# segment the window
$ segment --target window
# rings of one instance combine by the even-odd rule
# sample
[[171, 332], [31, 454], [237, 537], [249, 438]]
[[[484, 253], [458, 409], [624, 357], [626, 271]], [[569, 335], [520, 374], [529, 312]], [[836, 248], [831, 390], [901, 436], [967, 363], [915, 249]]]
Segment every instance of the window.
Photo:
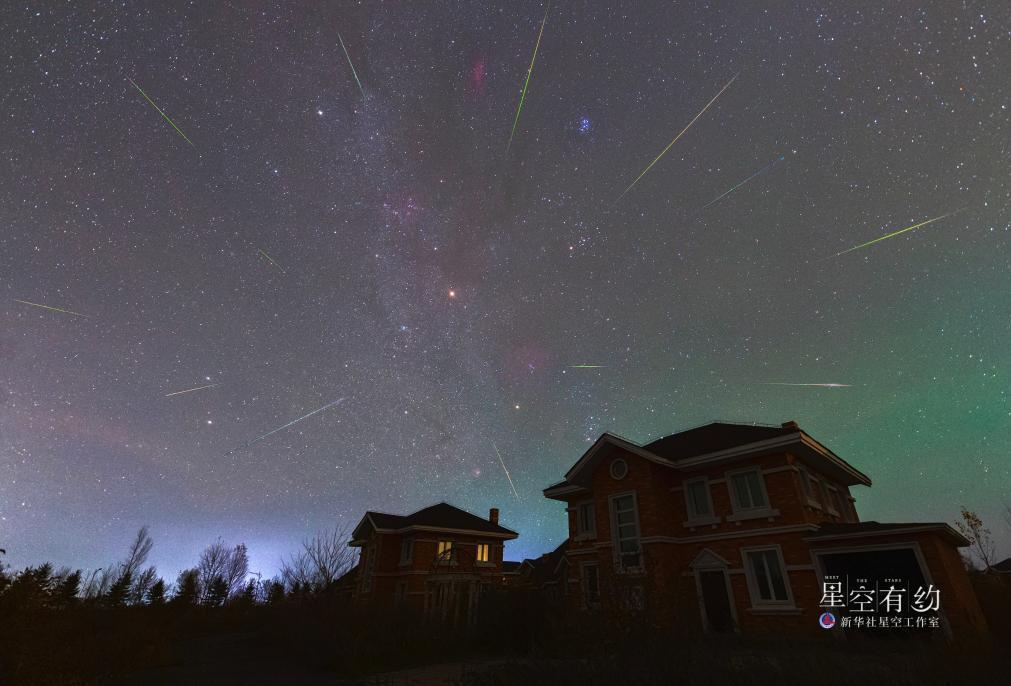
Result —
[[591, 536], [595, 536], [596, 532], [595, 519], [595, 509], [593, 501], [579, 504], [576, 509], [577, 527], [577, 533], [581, 535]]
[[611, 476], [616, 480], [624, 479], [628, 472], [628, 466], [624, 459], [619, 458], [611, 462], [609, 471]]
[[412, 560], [413, 546], [413, 539], [403, 539], [401, 544], [400, 561], [401, 565], [409, 564]]
[[830, 486], [826, 486], [824, 494], [826, 495], [824, 502], [829, 513], [839, 515], [842, 513], [840, 506], [839, 494], [837, 488]]
[[763, 509], [768, 507], [761, 475], [758, 468], [744, 472], [739, 472], [728, 476], [735, 510], [750, 510]]
[[478, 562], [482, 562], [486, 563], [490, 561], [489, 554], [489, 544], [479, 544], [475, 547], [477, 548], [476, 555], [476, 559]]
[[619, 569], [636, 568], [640, 566], [640, 547], [635, 495], [629, 494], [611, 497], [612, 523], [614, 533], [615, 553], [616, 559]]
[[584, 603], [585, 607], [590, 608], [598, 607], [600, 599], [599, 590], [599, 579], [598, 566], [595, 564], [583, 564], [581, 567], [581, 583]]
[[456, 558], [455, 548], [452, 541], [439, 541], [437, 549], [437, 559], [441, 562], [453, 562]]
[[705, 478], [685, 482], [685, 489], [688, 517], [691, 520], [712, 518], [713, 513], [708, 482]]
[[849, 514], [848, 500], [843, 490], [835, 490], [834, 495], [836, 502], [836, 508], [841, 519], [847, 521], [850, 519]]
[[395, 588], [395, 604], [400, 605], [406, 602], [408, 590], [408, 585], [406, 581], [399, 581]]
[[792, 603], [786, 577], [778, 548], [766, 548], [768, 549], [750, 550], [745, 553], [746, 567], [753, 605], [771, 604], [786, 605]]

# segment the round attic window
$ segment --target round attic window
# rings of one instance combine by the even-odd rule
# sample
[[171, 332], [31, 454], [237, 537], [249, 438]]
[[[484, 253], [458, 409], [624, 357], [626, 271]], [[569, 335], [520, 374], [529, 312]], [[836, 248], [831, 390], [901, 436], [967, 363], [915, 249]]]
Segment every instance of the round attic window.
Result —
[[610, 467], [610, 474], [615, 480], [619, 480], [625, 477], [628, 472], [628, 466], [624, 459], [619, 458], [611, 462]]

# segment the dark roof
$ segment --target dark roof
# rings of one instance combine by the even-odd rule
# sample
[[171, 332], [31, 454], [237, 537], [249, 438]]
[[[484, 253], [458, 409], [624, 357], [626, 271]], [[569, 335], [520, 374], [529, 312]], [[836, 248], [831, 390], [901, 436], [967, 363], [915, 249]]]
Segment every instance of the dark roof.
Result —
[[992, 566], [994, 570], [1001, 572], [1011, 573], [1011, 558], [1008, 558]]
[[415, 526], [474, 531], [497, 534], [518, 535], [513, 531], [444, 502], [433, 505], [406, 516], [370, 511], [366, 513], [378, 529], [400, 529]]
[[817, 531], [810, 534], [805, 538], [812, 540], [831, 537], [858, 537], [864, 535], [897, 533], [909, 530], [935, 530], [945, 535], [959, 546], [965, 546], [969, 543], [947, 523], [935, 522], [881, 523], [872, 520], [855, 523], [824, 523], [820, 525]]
[[557, 572], [559, 564], [565, 559], [565, 554], [568, 544], [568, 539], [565, 539], [556, 549], [537, 558], [524, 560], [524, 564], [530, 565], [532, 569], [530, 579], [533, 584], [538, 587], [550, 582], [557, 580]]
[[799, 429], [796, 425], [778, 427], [715, 422], [667, 436], [643, 446], [646, 450], [670, 461], [675, 461], [731, 448], [738, 446], [798, 433]]
[[520, 561], [513, 561], [503, 560], [502, 565], [502, 574], [509, 574], [518, 573], [519, 569], [523, 563]]

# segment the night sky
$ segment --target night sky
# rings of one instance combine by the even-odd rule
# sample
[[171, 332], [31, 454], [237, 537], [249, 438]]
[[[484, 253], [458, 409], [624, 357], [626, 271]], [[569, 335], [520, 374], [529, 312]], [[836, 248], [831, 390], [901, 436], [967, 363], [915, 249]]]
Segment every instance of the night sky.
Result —
[[[138, 526], [150, 524], [158, 570], [170, 580], [216, 538], [249, 545], [252, 570], [270, 575], [303, 538], [320, 529], [356, 523], [365, 509], [404, 513], [444, 500], [483, 515], [494, 505], [521, 538], [507, 546], [507, 559], [541, 554], [566, 536], [562, 506], [541, 496], [604, 430], [642, 442], [715, 419], [776, 424], [792, 419], [876, 482], [854, 492], [864, 519], [954, 521], [962, 504], [980, 510], [1007, 556], [1011, 538], [999, 515], [1011, 489], [1011, 125], [1011, 9], [1006, 2], [839, 2], [762, 6], [749, 2], [540, 2], [284, 3], [4, 3], [0, 16], [0, 540], [7, 563], [99, 567], [121, 558]], [[732, 82], [637, 183], [629, 185], [733, 78]], [[536, 43], [539, 47], [511, 145], [510, 136]], [[843, 254], [848, 249], [937, 217], [942, 219]]]

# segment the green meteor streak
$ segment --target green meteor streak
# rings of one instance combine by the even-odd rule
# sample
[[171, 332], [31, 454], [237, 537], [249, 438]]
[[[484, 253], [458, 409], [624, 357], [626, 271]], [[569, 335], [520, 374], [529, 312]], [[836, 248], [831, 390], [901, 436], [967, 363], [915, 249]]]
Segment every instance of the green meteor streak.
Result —
[[346, 56], [348, 62], [361, 93], [364, 99], [365, 95], [363, 88], [356, 71], [349, 54], [343, 42], [342, 38], [338, 31], [338, 37], [342, 48]]
[[146, 94], [133, 80], [127, 77], [130, 82], [142, 95], [176, 131], [181, 136], [193, 147], [196, 147], [188, 138], [176, 125]]
[[53, 307], [28, 301], [14, 299], [15, 302], [62, 313], [64, 313], [80, 317], [88, 318], [89, 315], [78, 313], [57, 307]]
[[899, 230], [843, 251], [824, 259], [829, 259], [833, 257], [837, 257], [848, 253], [871, 245], [879, 242], [932, 223], [961, 212], [964, 208], [927, 220]]
[[667, 146], [661, 152], [620, 195], [614, 202], [620, 201], [621, 199], [663, 156], [702, 115], [738, 77], [740, 72], [737, 73], [709, 102]]
[[506, 150], [506, 154], [508, 154], [516, 129], [521, 112], [526, 96], [529, 83], [546, 22], [547, 17], [550, 10], [550, 1], [547, 6], [537, 39], [531, 62], [529, 67], [521, 94], [521, 98], [519, 102]]
[[286, 271], [274, 260], [263, 250], [258, 248], [258, 250], [266, 259], [280, 270], [286, 275]]

